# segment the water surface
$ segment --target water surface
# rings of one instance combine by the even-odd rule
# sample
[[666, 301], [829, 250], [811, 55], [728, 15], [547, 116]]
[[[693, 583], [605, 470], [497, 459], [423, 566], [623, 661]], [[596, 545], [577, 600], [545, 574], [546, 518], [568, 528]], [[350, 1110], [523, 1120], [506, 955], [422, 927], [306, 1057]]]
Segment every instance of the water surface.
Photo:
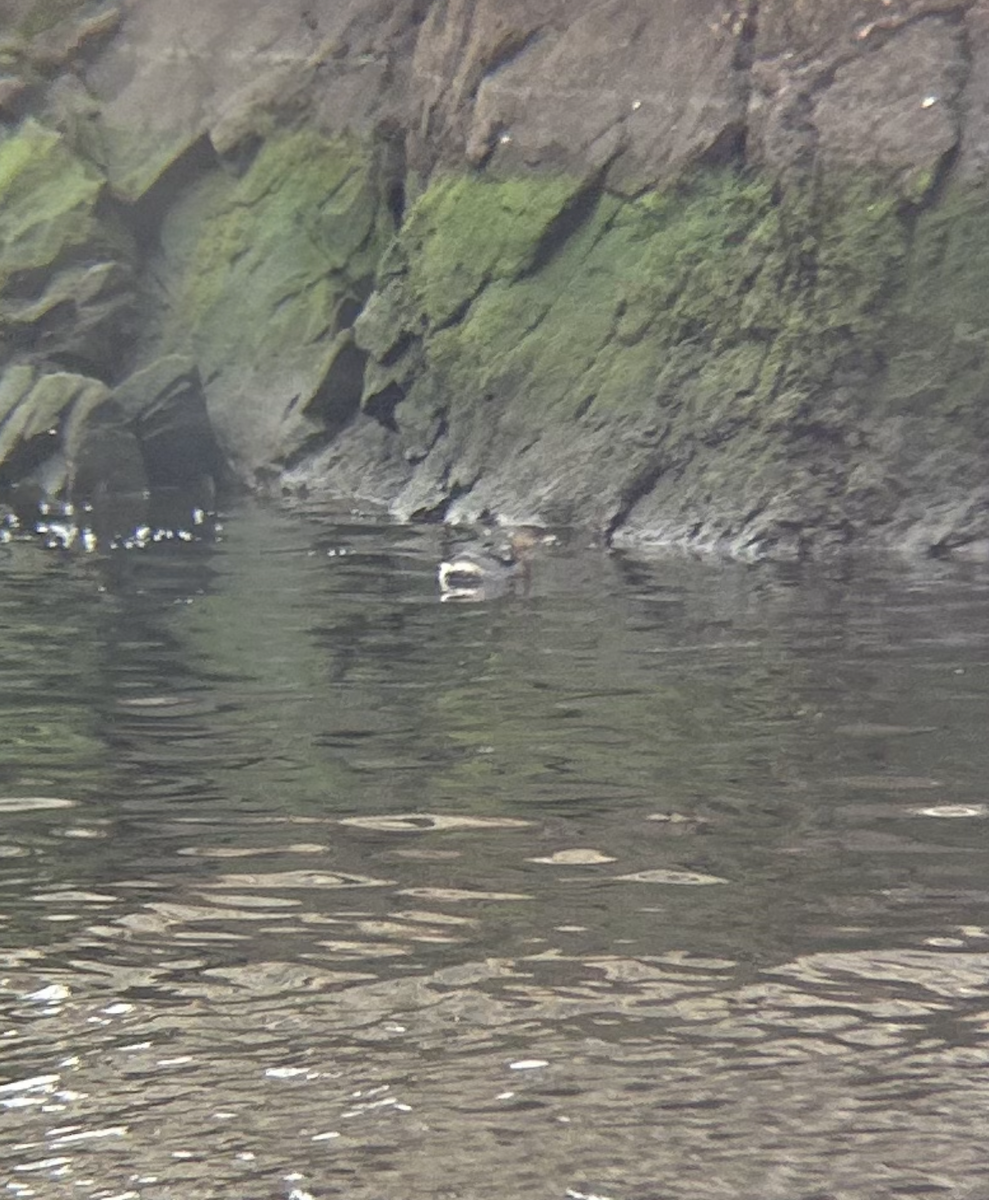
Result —
[[336, 1197], [357, 1200], [556, 1198], [798, 1200], [985, 1194], [984, 1140], [989, 1097], [989, 574], [977, 567], [880, 563], [788, 569], [613, 556], [573, 540], [543, 553], [529, 594], [481, 604], [439, 604], [434, 584], [442, 534], [342, 513], [292, 514], [248, 506], [229, 515], [219, 539], [86, 554], [0, 546], [0, 707], [0, 1181], [11, 1196], [160, 1200]]

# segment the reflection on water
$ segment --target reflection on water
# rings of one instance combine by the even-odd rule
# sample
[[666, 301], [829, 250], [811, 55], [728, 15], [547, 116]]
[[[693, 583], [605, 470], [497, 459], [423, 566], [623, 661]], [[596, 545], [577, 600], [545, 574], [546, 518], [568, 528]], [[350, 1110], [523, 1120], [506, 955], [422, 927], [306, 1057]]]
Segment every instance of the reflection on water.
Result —
[[440, 605], [434, 588], [441, 533], [333, 515], [294, 517], [250, 507], [229, 517], [222, 540], [75, 557], [2, 546], [0, 809], [0, 1179], [11, 1196], [116, 1198], [344, 1197], [348, 1200], [723, 1197], [755, 1200], [985, 1194], [984, 1134], [989, 1092], [989, 744], [989, 575], [943, 565], [792, 569], [625, 559], [570, 543], [547, 549], [535, 565], [529, 594], [476, 605]]

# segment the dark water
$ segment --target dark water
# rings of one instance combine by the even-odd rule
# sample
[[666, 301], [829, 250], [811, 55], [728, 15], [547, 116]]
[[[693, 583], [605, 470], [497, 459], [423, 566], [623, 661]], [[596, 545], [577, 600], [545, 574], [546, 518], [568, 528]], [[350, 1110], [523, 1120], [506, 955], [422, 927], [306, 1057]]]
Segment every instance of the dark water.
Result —
[[0, 547], [0, 705], [0, 1194], [14, 1197], [419, 1200], [580, 1200], [798, 1200], [987, 1194], [989, 1092], [989, 574], [976, 567], [878, 565], [796, 569], [621, 559], [575, 545], [545, 551], [528, 596], [464, 606], [436, 602], [439, 531], [249, 509], [231, 515], [217, 544], [165, 544], [100, 556]]

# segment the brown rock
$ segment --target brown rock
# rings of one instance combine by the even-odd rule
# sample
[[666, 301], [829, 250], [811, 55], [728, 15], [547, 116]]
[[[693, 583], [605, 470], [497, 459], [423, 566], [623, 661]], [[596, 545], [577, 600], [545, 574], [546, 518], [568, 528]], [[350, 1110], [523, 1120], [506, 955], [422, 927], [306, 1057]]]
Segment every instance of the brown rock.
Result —
[[859, 57], [836, 70], [834, 82], [822, 92], [814, 108], [814, 121], [818, 134], [818, 155], [823, 168], [873, 165], [901, 176], [909, 193], [921, 187], [959, 140], [957, 102], [964, 75], [964, 46], [957, 25], [931, 17], [908, 26], [893, 35], [873, 53]]
[[961, 145], [956, 169], [960, 182], [984, 183], [989, 173], [989, 5], [981, 4], [970, 11], [966, 17], [967, 49], [969, 60], [969, 69], [965, 89], [960, 98], [961, 118]]
[[[947, 6], [939, 0], [761, 0], [758, 11], [757, 54], [759, 58], [781, 57], [796, 67], [803, 67], [816, 60], [820, 63], [833, 65], [845, 59], [849, 52], [857, 53], [926, 14], [944, 14]], [[949, 7], [955, 13], [978, 6], [977, 0], [963, 0]]]
[[373, 125], [382, 93], [393, 79], [392, 56], [408, 27], [409, 0], [397, 4], [356, 0], [304, 9], [257, 0], [156, 0], [131, 5], [119, 35], [86, 73], [86, 84], [101, 104], [99, 123], [110, 183], [119, 196], [132, 201], [144, 195], [165, 170], [205, 135], [210, 137], [223, 154], [248, 135], [271, 128], [273, 114], [291, 118], [303, 110], [331, 130]]
[[967, 71], [965, 35], [955, 16], [936, 16], [938, 6], [923, 0], [911, 4], [888, 0], [865, 4], [837, 0], [831, 4], [810, 5], [772, 2], [760, 8], [749, 110], [749, 150], [757, 161], [781, 173], [819, 163], [826, 168], [873, 166], [900, 178], [907, 196], [918, 200], [932, 182], [939, 165], [956, 146], [960, 135], [958, 106]]
[[490, 0], [477, 5], [459, 4], [424, 26], [417, 49], [412, 85], [420, 116], [409, 157], [421, 167], [462, 155], [475, 164], [487, 163], [501, 171], [537, 168], [565, 170], [580, 176], [608, 167], [609, 183], [635, 191], [674, 175], [687, 164], [709, 156], [727, 156], [737, 147], [744, 125], [746, 80], [740, 66], [739, 49], [746, 23], [720, 0], [671, 0], [663, 6], [643, 0], [576, 6], [548, 0], [536, 5], [507, 5]]

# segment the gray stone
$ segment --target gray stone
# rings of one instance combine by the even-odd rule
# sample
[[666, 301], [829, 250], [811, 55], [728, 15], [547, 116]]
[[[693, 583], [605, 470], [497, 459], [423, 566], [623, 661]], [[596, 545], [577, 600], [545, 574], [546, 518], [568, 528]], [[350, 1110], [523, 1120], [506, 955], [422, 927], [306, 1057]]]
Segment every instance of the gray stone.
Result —
[[67, 493], [74, 502], [91, 501], [118, 494], [141, 494], [147, 490], [149, 482], [139, 441], [129, 427], [120, 408], [109, 395], [105, 393], [80, 396], [67, 417], [62, 442], [67, 468]]
[[171, 486], [197, 484], [205, 477], [216, 479], [223, 474], [223, 462], [207, 412], [205, 397], [195, 360], [175, 353], [158, 359], [134, 373], [115, 387], [112, 398], [129, 432], [135, 436], [142, 452], [150, 483]]
[[273, 113], [295, 114], [306, 109], [330, 132], [373, 126], [382, 95], [396, 71], [388, 68], [394, 42], [406, 29], [413, 3], [354, 0], [305, 8], [262, 0], [148, 0], [129, 6], [120, 33], [86, 72], [86, 86], [99, 102], [98, 124], [106, 168], [113, 191], [129, 201], [141, 197], [199, 140], [208, 136], [219, 153], [226, 153], [247, 137], [271, 132]]
[[965, 88], [961, 98], [961, 141], [957, 172], [960, 180], [974, 185], [985, 184], [989, 175], [989, 5], [979, 4], [967, 14], [966, 24], [969, 70]]

